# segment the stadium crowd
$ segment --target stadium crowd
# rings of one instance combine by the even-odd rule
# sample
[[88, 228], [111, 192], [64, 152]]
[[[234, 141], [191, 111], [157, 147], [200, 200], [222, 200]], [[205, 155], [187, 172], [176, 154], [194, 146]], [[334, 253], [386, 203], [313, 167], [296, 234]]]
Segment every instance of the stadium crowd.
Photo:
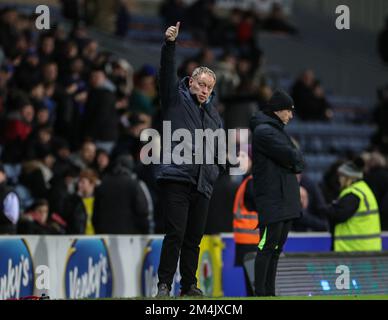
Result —
[[[86, 28], [82, 24], [77, 25], [68, 33], [58, 25], [47, 32], [36, 31], [33, 16], [24, 15], [11, 7], [0, 11], [0, 183], [1, 211], [8, 213], [0, 219], [0, 233], [39, 234], [140, 234], [163, 233], [163, 226], [153, 165], [142, 165], [140, 133], [145, 128], [161, 129], [161, 120], [157, 80], [158, 67], [147, 64], [135, 71], [130, 62], [100, 49], [98, 41], [90, 37]], [[273, 93], [262, 66], [265, 55], [257, 44], [255, 33], [262, 29], [294, 34], [298, 31], [284, 19], [281, 6], [274, 6], [265, 17], [236, 9], [230, 12], [230, 25], [226, 26], [212, 15], [214, 1], [197, 1], [188, 9], [178, 0], [165, 2], [160, 11], [167, 25], [190, 15], [188, 26], [202, 46], [200, 54], [186, 59], [179, 68], [179, 77], [190, 75], [196, 66], [203, 65], [212, 68], [217, 75], [218, 108], [222, 117], [228, 100], [252, 98], [256, 101], [256, 111]], [[386, 90], [381, 90], [376, 116], [379, 130], [370, 149], [361, 155], [367, 182], [375, 193], [380, 207], [382, 228], [388, 231], [388, 172], [386, 158], [388, 151], [387, 114], [388, 100]], [[328, 221], [316, 208], [337, 198], [339, 189], [336, 168], [347, 159], [340, 159], [328, 171], [319, 186], [304, 175], [300, 176], [301, 194], [304, 216], [294, 224], [293, 231], [329, 231]], [[306, 70], [295, 81], [290, 91], [295, 101], [298, 118], [303, 121], [331, 121], [333, 113], [321, 83], [316, 79], [312, 70]], [[233, 232], [232, 213], [234, 195], [243, 178], [225, 175], [218, 178], [210, 206], [207, 233]], [[210, 49], [210, 45], [219, 45], [220, 41], [226, 44], [220, 57]], [[18, 195], [17, 200], [5, 198], [11, 188]], [[230, 32], [223, 32], [225, 39], [216, 37], [219, 28]], [[215, 34], [200, 32], [209, 28], [210, 23]], [[21, 210], [14, 208], [17, 201]]]

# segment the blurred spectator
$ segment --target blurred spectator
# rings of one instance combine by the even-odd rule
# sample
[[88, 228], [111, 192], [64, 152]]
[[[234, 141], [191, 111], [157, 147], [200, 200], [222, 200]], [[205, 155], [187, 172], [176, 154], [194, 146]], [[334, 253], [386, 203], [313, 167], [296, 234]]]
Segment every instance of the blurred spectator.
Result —
[[25, 148], [26, 152], [25, 154], [26, 158], [24, 159], [28, 160], [37, 159], [39, 152], [46, 152], [54, 155], [55, 151], [55, 139], [53, 136], [53, 130], [51, 126], [45, 125], [36, 128], [36, 132], [33, 133], [28, 140]]
[[13, 75], [14, 69], [12, 65], [10, 64], [2, 64], [4, 65], [0, 65], [0, 120], [4, 115], [5, 111], [7, 102], [7, 98], [9, 91], [8, 86], [9, 82]]
[[18, 18], [18, 12], [14, 8], [6, 7], [0, 10], [0, 45], [3, 49], [5, 51], [6, 55], [10, 55], [15, 48], [14, 44], [16, 43], [17, 38], [19, 34], [15, 28]]
[[291, 34], [293, 35], [298, 33], [297, 29], [288, 22], [286, 17], [284, 13], [282, 5], [278, 3], [274, 3], [272, 7], [271, 13], [269, 15], [264, 21], [263, 25], [263, 29], [270, 31], [281, 33]]
[[[197, 0], [188, 7], [186, 14], [188, 27], [190, 28], [195, 39], [201, 43], [206, 45], [212, 43], [217, 37], [216, 33], [218, 22], [219, 24], [218, 18], [215, 13], [215, 0]], [[181, 25], [184, 26], [184, 24]]]
[[378, 38], [378, 49], [380, 56], [384, 63], [388, 64], [388, 17], [387, 17], [385, 22], [385, 26], [383, 30], [379, 33]]
[[[233, 179], [237, 177], [229, 175], [229, 172], [222, 170], [214, 185], [213, 194], [210, 200], [207, 220], [205, 234], [215, 234], [223, 232], [233, 232], [233, 216], [234, 198], [239, 187], [243, 177], [238, 176], [239, 180]], [[250, 157], [249, 160], [247, 154], [240, 152], [238, 157], [239, 161], [246, 161], [248, 165], [247, 171], [249, 172], [251, 164]]]
[[241, 9], [237, 8], [233, 8], [230, 12], [229, 18], [225, 21], [225, 25], [223, 29], [223, 36], [222, 38], [224, 43], [223, 45], [226, 50], [235, 50], [235, 49], [238, 45], [238, 37], [239, 27], [241, 23], [243, 16], [243, 12]]
[[96, 233], [119, 234], [148, 234], [151, 220], [148, 203], [144, 190], [139, 181], [133, 172], [134, 166], [133, 158], [128, 155], [118, 157], [112, 167], [112, 171], [107, 174], [103, 179], [100, 186], [95, 190], [95, 198], [93, 219], [93, 223]]
[[270, 99], [273, 94], [273, 92], [270, 86], [264, 81], [262, 81], [259, 86], [258, 91], [258, 104], [260, 108], [268, 103]]
[[47, 198], [49, 193], [50, 185], [50, 181], [53, 176], [52, 170], [55, 160], [54, 156], [49, 150], [41, 149], [36, 152], [36, 159], [24, 162], [22, 166], [22, 171], [19, 180], [21, 184], [28, 188], [31, 193], [32, 197], [36, 199], [41, 198]]
[[326, 100], [324, 91], [321, 85], [315, 78], [314, 71], [307, 69], [309, 70], [305, 70], [295, 83], [292, 88], [292, 96], [295, 102], [297, 115], [303, 120], [322, 121], [328, 120], [332, 118], [333, 114], [331, 110], [330, 106]]
[[108, 80], [104, 71], [98, 69], [92, 71], [90, 78], [90, 83], [91, 89], [88, 96], [85, 108], [85, 112], [83, 118], [84, 137], [93, 139], [98, 147], [104, 149], [110, 153], [118, 136], [118, 116], [116, 110], [116, 103], [115, 90], [113, 84]]
[[378, 103], [376, 108], [374, 112], [374, 120], [378, 126], [378, 130], [372, 138], [373, 143], [378, 146], [383, 153], [388, 154], [388, 84], [382, 88], [378, 89]]
[[140, 135], [143, 130], [151, 127], [151, 123], [152, 119], [149, 115], [142, 113], [131, 113], [128, 118], [129, 122], [125, 128], [124, 126], [124, 131], [120, 135], [112, 152], [112, 159], [116, 159], [118, 156], [122, 155], [129, 154], [137, 161], [139, 160], [140, 152], [142, 145], [140, 139]]
[[376, 151], [370, 153], [366, 152], [361, 155], [365, 163], [365, 167], [364, 169], [365, 175], [365, 179], [366, 183], [370, 186], [375, 196], [378, 203], [380, 215], [380, 219], [381, 225], [382, 230], [388, 230], [388, 173], [387, 162], [383, 155]]
[[76, 192], [76, 181], [80, 172], [79, 168], [70, 165], [66, 167], [62, 173], [55, 176], [53, 178], [50, 182], [51, 187], [49, 193], [48, 197], [50, 206], [50, 210], [52, 213], [56, 213], [63, 216], [66, 200], [68, 197]]
[[66, 231], [67, 234], [84, 234], [91, 235], [95, 234], [94, 228], [92, 223], [92, 219], [94, 211], [94, 191], [98, 182], [98, 178], [95, 172], [90, 169], [85, 169], [80, 172], [78, 183], [78, 192], [70, 195], [65, 199], [63, 212], [62, 215], [67, 224]]
[[87, 140], [82, 144], [82, 146], [79, 152], [73, 154], [69, 157], [74, 165], [81, 169], [91, 168], [95, 160], [97, 147], [95, 143], [91, 141]]
[[83, 61], [81, 57], [79, 57], [79, 51], [78, 46], [75, 40], [73, 39], [66, 39], [62, 49], [59, 53], [58, 61], [61, 61], [61, 64], [59, 64], [59, 73], [65, 75], [70, 73], [71, 72], [70, 67], [71, 64], [74, 59], [79, 58]]
[[258, 28], [257, 21], [255, 15], [250, 11], [246, 11], [243, 15], [241, 20], [238, 26], [237, 33], [238, 47], [240, 54], [245, 55], [251, 57], [260, 52], [258, 48], [256, 43], [257, 39], [257, 35]]
[[217, 84], [216, 82], [217, 89], [217, 93], [222, 97], [233, 94], [237, 91], [236, 90], [240, 83], [240, 79], [237, 73], [237, 57], [227, 51], [219, 60], [216, 65], [214, 69], [217, 76]]
[[34, 135], [37, 128], [49, 126], [51, 125], [50, 118], [49, 110], [45, 105], [41, 105], [36, 109], [34, 125], [35, 130], [33, 131], [32, 135]]
[[7, 186], [7, 178], [6, 174], [5, 169], [2, 163], [0, 161], [0, 234], [16, 234], [16, 225], [18, 221], [20, 212], [20, 206], [18, 197], [11, 187]]
[[117, 93], [124, 97], [126, 97], [130, 95], [133, 89], [133, 68], [130, 63], [124, 59], [118, 59], [112, 63], [112, 70], [110, 76], [110, 78], [116, 87], [117, 89]]
[[328, 221], [326, 216], [320, 214], [319, 209], [326, 205], [323, 195], [319, 187], [305, 175], [303, 174], [299, 176], [300, 184], [300, 189], [302, 209], [302, 216], [300, 219], [294, 220], [292, 230], [298, 232], [317, 231], [329, 231], [329, 226]]
[[197, 58], [188, 58], [180, 65], [177, 72], [179, 78], [183, 78], [187, 76], [191, 76], [191, 75], [195, 69], [196, 68], [200, 66], [199, 62], [195, 59]]
[[39, 55], [40, 59], [39, 59], [41, 64], [45, 64], [51, 62], [55, 60], [55, 41], [54, 37], [50, 34], [46, 34], [46, 35], [41, 36], [39, 46]]
[[340, 192], [340, 186], [339, 184], [337, 171], [340, 165], [344, 164], [344, 160], [340, 159], [339, 159], [328, 168], [324, 174], [321, 185], [321, 189], [324, 196], [325, 200], [326, 203], [330, 203], [335, 200], [338, 196]]
[[70, 157], [71, 153], [68, 142], [67, 141], [61, 138], [59, 138], [54, 142], [53, 146], [55, 158], [56, 160], [53, 167], [53, 172], [54, 176], [59, 176], [63, 177], [64, 172], [70, 167], [72, 166], [72, 163]]
[[27, 99], [23, 101], [21, 101], [20, 106], [16, 111], [9, 112], [6, 117], [5, 124], [3, 129], [4, 131], [2, 135], [3, 137], [4, 150], [3, 151], [2, 158], [3, 162], [10, 163], [17, 163], [23, 161], [24, 150], [25, 144], [27, 140], [33, 129], [32, 125], [34, 117], [34, 109]]
[[63, 80], [64, 90], [60, 96], [58, 96], [59, 102], [56, 107], [56, 114], [55, 125], [56, 133], [67, 140], [72, 148], [79, 148], [81, 133], [81, 118], [84, 112], [85, 105], [87, 100], [87, 85], [83, 78], [84, 63], [82, 59], [78, 57], [70, 61], [70, 72]]
[[48, 201], [44, 199], [37, 199], [34, 203], [29, 210], [20, 217], [17, 228], [17, 234], [64, 234], [65, 222], [57, 215], [49, 216], [49, 208]]
[[99, 45], [97, 41], [92, 39], [82, 39], [81, 50], [81, 56], [84, 62], [85, 68], [88, 73], [92, 72], [94, 67], [95, 67], [95, 62], [98, 56], [99, 50]]
[[20, 65], [16, 67], [15, 73], [14, 78], [15, 76], [15, 81], [20, 89], [27, 90], [29, 89], [32, 83], [37, 83], [40, 79], [40, 71], [38, 67], [40, 63], [39, 56], [35, 48], [30, 48], [24, 57]]
[[92, 0], [94, 1], [88, 0], [84, 0], [86, 8], [87, 14], [87, 21], [93, 26], [105, 32], [114, 33], [115, 29], [115, 20], [119, 5], [120, 1]]
[[73, 25], [76, 26], [81, 23], [85, 23], [87, 20], [85, 6], [85, 2], [88, 0], [60, 0], [62, 8], [62, 15], [66, 18], [72, 21]]
[[125, 37], [127, 34], [130, 26], [131, 18], [131, 13], [130, 6], [128, 2], [128, 1], [123, 0], [119, 0], [118, 2], [118, 6], [116, 15], [115, 34], [116, 35], [121, 37]]
[[338, 169], [339, 182], [341, 191], [336, 201], [334, 201], [328, 206], [322, 208], [322, 214], [326, 214], [330, 222], [333, 239], [333, 248], [335, 252], [373, 251], [382, 251], [381, 231], [379, 210], [377, 202], [373, 192], [363, 179], [362, 162], [361, 160], [345, 162]]
[[157, 73], [155, 68], [149, 65], [144, 65], [135, 75], [134, 86], [135, 86], [130, 99], [130, 111], [147, 114], [151, 116], [155, 114], [156, 110], [156, 106], [158, 102], [157, 90], [156, 81], [156, 75]]
[[97, 173], [100, 179], [104, 177], [108, 170], [110, 163], [110, 158], [109, 153], [102, 149], [98, 149], [96, 153], [95, 161], [93, 167], [94, 169]]

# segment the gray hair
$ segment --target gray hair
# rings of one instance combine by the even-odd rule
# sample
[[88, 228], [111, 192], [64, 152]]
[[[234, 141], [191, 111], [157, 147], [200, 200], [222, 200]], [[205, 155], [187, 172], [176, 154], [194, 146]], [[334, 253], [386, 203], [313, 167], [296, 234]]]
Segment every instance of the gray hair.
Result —
[[216, 83], [216, 76], [214, 72], [210, 69], [204, 66], [200, 66], [200, 67], [195, 68], [191, 76], [192, 78], [196, 78], [202, 74], [207, 74], [211, 76], [214, 80]]

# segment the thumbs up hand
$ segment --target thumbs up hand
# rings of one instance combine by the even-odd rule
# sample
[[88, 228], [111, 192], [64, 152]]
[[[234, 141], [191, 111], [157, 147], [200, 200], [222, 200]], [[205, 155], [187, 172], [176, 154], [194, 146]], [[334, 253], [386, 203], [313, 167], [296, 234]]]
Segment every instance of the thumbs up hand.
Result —
[[175, 41], [178, 36], [179, 32], [180, 22], [178, 22], [177, 21], [176, 26], [171, 26], [167, 29], [165, 33], [165, 37], [166, 41]]

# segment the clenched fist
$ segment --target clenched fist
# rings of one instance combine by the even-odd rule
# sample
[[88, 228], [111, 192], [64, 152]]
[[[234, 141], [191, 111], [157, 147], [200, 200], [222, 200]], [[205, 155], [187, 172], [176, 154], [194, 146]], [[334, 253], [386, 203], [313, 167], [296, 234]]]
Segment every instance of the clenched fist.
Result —
[[166, 41], [175, 41], [179, 33], [180, 22], [178, 22], [177, 21], [176, 26], [171, 26], [167, 29], [165, 33], [165, 37]]

